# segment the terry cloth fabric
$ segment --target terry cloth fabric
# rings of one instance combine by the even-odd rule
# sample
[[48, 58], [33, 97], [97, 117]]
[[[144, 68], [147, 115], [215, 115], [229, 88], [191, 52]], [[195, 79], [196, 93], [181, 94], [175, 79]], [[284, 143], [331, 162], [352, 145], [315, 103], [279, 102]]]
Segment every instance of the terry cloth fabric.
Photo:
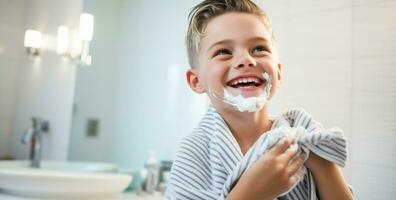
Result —
[[[287, 136], [295, 138], [298, 150], [305, 155], [306, 160], [310, 151], [325, 159], [335, 163], [340, 167], [344, 167], [347, 156], [346, 145], [346, 140], [341, 130], [337, 128], [325, 130], [318, 122], [314, 121], [308, 113], [302, 109], [294, 109], [286, 112], [274, 119], [273, 124], [270, 130], [262, 135], [243, 157], [238, 144], [222, 117], [217, 113], [215, 109], [211, 106], [201, 121], [191, 134], [185, 137], [182, 142], [171, 170], [168, 186], [165, 195], [165, 199], [172, 200], [176, 199], [209, 200], [217, 200], [225, 199], [240, 176], [257, 160], [262, 156], [276, 143]], [[280, 200], [317, 200], [315, 184], [311, 173], [304, 167], [300, 173], [303, 175], [300, 181], [298, 182], [286, 192], [276, 198]]]

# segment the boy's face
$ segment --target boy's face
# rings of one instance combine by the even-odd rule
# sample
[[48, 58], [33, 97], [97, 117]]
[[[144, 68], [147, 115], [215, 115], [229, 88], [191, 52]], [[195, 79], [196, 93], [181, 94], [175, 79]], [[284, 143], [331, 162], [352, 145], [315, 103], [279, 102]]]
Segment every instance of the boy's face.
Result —
[[268, 83], [263, 79], [263, 72], [268, 73], [271, 78], [272, 85], [269, 98], [273, 96], [281, 80], [281, 66], [278, 62], [277, 56], [271, 40], [271, 33], [265, 26], [262, 21], [254, 15], [243, 13], [227, 13], [214, 18], [208, 23], [205, 36], [201, 40], [198, 59], [199, 66], [195, 66], [187, 72], [187, 78], [190, 85], [193, 90], [199, 93], [206, 92], [216, 108], [223, 108], [227, 107], [223, 101], [224, 89], [235, 96], [240, 95], [246, 98], [258, 96], [263, 92], [264, 88]]

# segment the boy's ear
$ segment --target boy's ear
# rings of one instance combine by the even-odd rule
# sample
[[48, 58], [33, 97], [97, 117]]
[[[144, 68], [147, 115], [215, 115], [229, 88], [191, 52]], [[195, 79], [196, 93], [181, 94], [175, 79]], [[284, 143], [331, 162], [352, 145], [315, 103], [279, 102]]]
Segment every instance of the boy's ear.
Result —
[[278, 63], [277, 68], [278, 68], [277, 73], [277, 78], [280, 83], [284, 82], [283, 81], [282, 68], [283, 67], [281, 63]]
[[202, 85], [202, 83], [201, 83], [196, 70], [191, 68], [187, 70], [186, 75], [187, 81], [191, 89], [195, 92], [200, 94], [206, 92], [206, 90]]

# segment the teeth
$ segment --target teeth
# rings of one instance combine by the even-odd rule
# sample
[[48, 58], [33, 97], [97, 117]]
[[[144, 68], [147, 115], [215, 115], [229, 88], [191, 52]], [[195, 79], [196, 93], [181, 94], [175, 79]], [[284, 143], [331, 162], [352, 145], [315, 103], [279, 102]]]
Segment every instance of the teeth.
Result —
[[261, 81], [257, 78], [239, 78], [241, 79], [237, 79], [231, 82], [230, 84], [235, 86], [236, 85], [242, 83], [249, 83], [254, 82], [252, 83], [259, 84], [260, 82]]

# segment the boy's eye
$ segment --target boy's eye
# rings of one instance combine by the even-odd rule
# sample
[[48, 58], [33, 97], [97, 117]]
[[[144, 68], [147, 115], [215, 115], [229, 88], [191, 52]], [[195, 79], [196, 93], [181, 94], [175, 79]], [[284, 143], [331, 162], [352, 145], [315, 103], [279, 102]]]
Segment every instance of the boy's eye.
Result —
[[271, 50], [268, 48], [264, 46], [259, 46], [255, 47], [252, 51], [252, 53], [259, 53], [266, 52], [271, 53]]
[[232, 53], [230, 50], [226, 49], [221, 49], [217, 51], [216, 52], [213, 56], [213, 57], [221, 55], [231, 55]]

